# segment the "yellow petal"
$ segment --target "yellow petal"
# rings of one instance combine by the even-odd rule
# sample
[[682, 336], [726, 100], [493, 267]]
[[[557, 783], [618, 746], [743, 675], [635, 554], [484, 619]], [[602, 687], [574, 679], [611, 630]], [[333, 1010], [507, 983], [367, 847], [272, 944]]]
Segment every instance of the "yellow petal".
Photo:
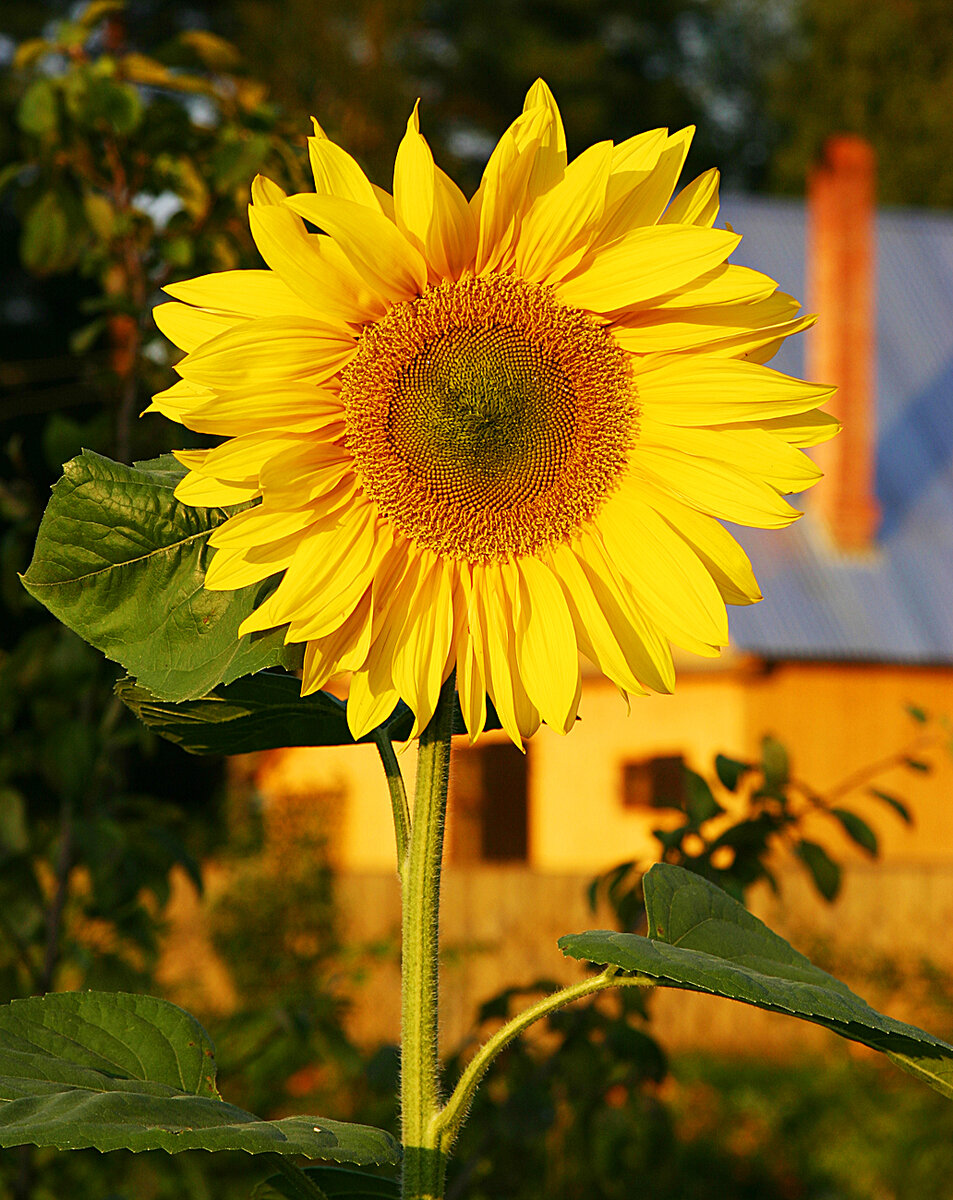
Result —
[[216, 312], [246, 317], [262, 317], [292, 315], [318, 316], [320, 309], [306, 303], [272, 270], [229, 270], [215, 273], [176, 283], [164, 285], [164, 290], [176, 299], [191, 305]]
[[340, 444], [309, 439], [306, 443], [289, 444], [284, 451], [273, 456], [261, 467], [260, 480], [262, 489], [274, 506], [292, 508], [301, 503], [310, 503], [329, 494], [345, 477], [354, 480], [353, 460]]
[[371, 593], [369, 588], [353, 612], [339, 628], [325, 637], [311, 640], [306, 644], [303, 664], [301, 696], [307, 696], [323, 688], [330, 678], [342, 671], [361, 669], [366, 659], [370, 644], [372, 623]]
[[685, 162], [694, 132], [694, 126], [690, 126], [668, 137], [661, 149], [654, 168], [647, 177], [619, 200], [613, 209], [608, 210], [598, 232], [597, 244], [603, 246], [637, 228], [654, 225], [668, 204]]
[[387, 543], [377, 536], [375, 510], [367, 503], [350, 508], [343, 520], [331, 514], [315, 521], [298, 543], [294, 556], [277, 589], [240, 627], [239, 634], [266, 629], [291, 622], [291, 640], [302, 641], [324, 636], [336, 629], [353, 611], [371, 580], [377, 562]]
[[[659, 692], [670, 693], [675, 687], [675, 672], [670, 648], [655, 625], [649, 618], [607, 554], [603, 540], [591, 532], [583, 532], [573, 541], [571, 546], [587, 580], [596, 604], [603, 614], [632, 672], [642, 683]], [[596, 623], [592, 628], [594, 636], [599, 634], [600, 626]]]
[[810, 447], [826, 442], [835, 436], [842, 428], [840, 423], [834, 416], [822, 411], [812, 411], [806, 413], [747, 423], [743, 421], [730, 427], [734, 429], [756, 429], [773, 434], [798, 447]]
[[247, 321], [213, 338], [188, 355], [175, 368], [185, 379], [218, 389], [247, 388], [252, 384], [275, 385], [306, 381], [321, 384], [346, 366], [356, 352], [356, 342], [353, 336], [303, 317], [285, 317]]
[[152, 402], [142, 413], [157, 412], [173, 420], [181, 423], [186, 415], [208, 402], [215, 394], [211, 389], [185, 380], [179, 380], [169, 388], [152, 397]]
[[288, 197], [285, 203], [294, 212], [316, 225], [332, 237], [354, 269], [374, 291], [392, 300], [411, 300], [423, 291], [427, 283], [427, 268], [423, 257], [392, 222], [379, 211], [333, 196], [299, 194]]
[[619, 204], [632, 193], [635, 188], [645, 180], [656, 167], [660, 154], [668, 140], [668, 129], [658, 128], [632, 137], [614, 147], [610, 177], [607, 185], [605, 214], [609, 216], [616, 211]]
[[209, 545], [218, 548], [227, 547], [239, 549], [282, 539], [290, 535], [298, 534], [309, 526], [315, 519], [316, 514], [312, 508], [304, 506], [296, 510], [280, 510], [269, 506], [266, 502], [236, 514], [214, 530], [209, 538]]
[[711, 270], [682, 286], [653, 300], [651, 308], [673, 310], [718, 305], [751, 303], [767, 298], [777, 290], [778, 284], [766, 275], [735, 264], [725, 264]]
[[516, 559], [519, 586], [518, 601], [514, 606], [516, 654], [519, 670], [528, 696], [546, 723], [560, 732], [567, 733], [574, 719], [574, 704], [579, 681], [578, 649], [571, 616], [557, 579], [543, 563], [532, 557]]
[[639, 497], [635, 487], [619, 488], [599, 514], [598, 526], [610, 558], [623, 578], [628, 582], [651, 620], [674, 640], [697, 652], [701, 642], [703, 652], [710, 647], [727, 645], [728, 625], [724, 602], [711, 576], [684, 540], [678, 537], [654, 510]]
[[783, 493], [799, 492], [812, 486], [821, 478], [822, 472], [806, 455], [784, 440], [756, 426], [740, 430], [730, 425], [717, 429], [671, 425], [644, 415], [641, 424], [638, 445], [675, 449], [693, 458], [713, 459], [734, 465], [746, 473], [763, 479]]
[[347, 706], [347, 719], [349, 728], [353, 738], [358, 741], [390, 717], [397, 705], [399, 698], [397, 691], [391, 687], [372, 691], [369, 681], [369, 671], [363, 670], [354, 673], [351, 678]]
[[613, 322], [611, 329], [618, 342], [628, 351], [641, 354], [651, 354], [692, 349], [738, 357], [746, 349], [809, 328], [814, 319], [811, 315], [792, 320], [800, 306], [791, 296], [778, 292], [766, 299], [749, 304], [726, 305], [668, 310], [655, 308], [631, 311]]
[[[357, 274], [330, 238], [307, 232], [302, 220], [284, 205], [285, 194], [273, 184], [270, 188], [253, 186], [254, 204], [248, 209], [252, 236], [265, 262], [296, 295], [331, 321], [341, 320], [359, 325], [383, 315], [386, 307], [383, 296], [372, 291]], [[258, 177], [263, 185], [270, 182]]]
[[482, 628], [478, 616], [469, 564], [461, 563], [457, 572], [454, 591], [455, 614], [459, 614], [455, 637], [455, 650], [457, 670], [457, 690], [463, 717], [472, 745], [484, 728], [487, 714], [483, 640]]
[[[233, 590], [261, 582], [289, 566], [302, 541], [302, 533], [295, 533], [276, 540], [240, 547], [227, 547], [216, 550], [205, 576], [204, 587], [209, 590]], [[272, 622], [277, 625], [284, 622]]]
[[643, 486], [640, 490], [642, 497], [657, 511], [673, 530], [690, 545], [709, 571], [725, 601], [737, 605], [749, 605], [763, 598], [748, 557], [728, 531], [714, 519], [698, 512], [657, 489], [648, 489]]
[[174, 493], [175, 498], [181, 502], [192, 506], [203, 507], [222, 507], [254, 499], [259, 493], [257, 480], [239, 483], [222, 481], [196, 472], [189, 472], [178, 484]]
[[394, 179], [395, 217], [398, 227], [423, 254], [436, 278], [458, 278], [461, 271], [472, 259], [476, 246], [476, 223], [463, 194], [448, 176], [435, 166], [430, 148], [419, 130], [418, 107], [414, 107], [396, 157]]
[[632, 307], [683, 287], [721, 263], [736, 247], [741, 238], [726, 231], [703, 229], [692, 226], [666, 225], [634, 230], [608, 247], [588, 256], [573, 274], [556, 287], [563, 302], [571, 306], [602, 313]]
[[576, 266], [586, 250], [584, 239], [587, 232], [601, 217], [605, 202], [605, 193], [612, 153], [612, 143], [607, 141], [590, 147], [567, 167], [562, 178], [533, 205], [521, 226], [516, 247], [516, 269], [523, 277], [544, 282], [553, 277], [564, 275]]
[[191, 351], [219, 334], [244, 322], [247, 318], [203, 311], [178, 302], [168, 302], [153, 307], [152, 316], [159, 330], [171, 341], [182, 350]]
[[197, 452], [179, 451], [174, 452], [178, 460], [200, 474], [235, 483], [256, 482], [263, 465], [268, 459], [289, 448], [301, 445], [301, 435], [283, 431], [257, 432], [233, 438], [210, 450]]
[[774, 487], [749, 475], [734, 465], [707, 459], [689, 459], [680, 451], [650, 446], [640, 447], [633, 452], [630, 460], [634, 472], [646, 478], [657, 487], [704, 513], [739, 524], [768, 528], [784, 528], [802, 515], [785, 501]]
[[698, 177], [684, 188], [673, 200], [666, 210], [659, 218], [659, 223], [671, 223], [712, 227], [719, 210], [719, 172], [715, 169], [710, 169]]
[[416, 738], [433, 716], [443, 681], [446, 676], [453, 629], [452, 593], [448, 566], [440, 557], [427, 555], [433, 560], [415, 588], [415, 594], [393, 655], [392, 674], [395, 685], [416, 716], [409, 738]]
[[[503, 135], [490, 157], [479, 188], [470, 205], [478, 215], [478, 238], [473, 271], [478, 274], [505, 268], [511, 263], [515, 233], [520, 227], [526, 211], [543, 189], [542, 184], [548, 180], [555, 158], [550, 139], [553, 134], [552, 114], [546, 107], [538, 106], [524, 111]], [[538, 168], [537, 159], [544, 165]]]
[[[197, 431], [232, 436], [279, 428], [301, 432], [322, 430], [343, 419], [343, 409], [338, 392], [306, 383], [290, 384], [265, 388], [259, 387], [229, 391], [219, 395], [203, 388], [202, 393], [178, 419], [189, 428]], [[183, 379], [183, 386], [195, 387]]]
[[309, 156], [317, 194], [335, 196], [380, 211], [380, 205], [372, 185], [359, 165], [353, 157], [327, 137], [315, 122], [316, 136], [308, 139]]
[[834, 389], [787, 376], [756, 363], [712, 356], [661, 355], [653, 359], [635, 363], [634, 381], [643, 413], [673, 425], [711, 425], [791, 415], [818, 407], [832, 395]]

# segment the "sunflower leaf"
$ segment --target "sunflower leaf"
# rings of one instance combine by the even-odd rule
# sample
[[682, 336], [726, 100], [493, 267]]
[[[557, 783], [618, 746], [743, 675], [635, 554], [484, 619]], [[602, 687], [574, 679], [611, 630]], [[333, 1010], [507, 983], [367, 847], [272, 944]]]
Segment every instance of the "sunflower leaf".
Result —
[[214, 1052], [207, 1034], [192, 1016], [168, 1002], [151, 997], [116, 993], [56, 993], [0, 1005], [0, 1148], [30, 1144], [61, 1149], [204, 1150], [243, 1150], [249, 1153], [301, 1154], [311, 1158], [366, 1165], [396, 1164], [400, 1152], [394, 1140], [382, 1130], [304, 1115], [267, 1122], [223, 1101], [216, 1090]]
[[[237, 754], [294, 746], [322, 746], [355, 744], [347, 723], [345, 702], [324, 691], [301, 698], [299, 680], [291, 675], [266, 671], [219, 687], [201, 699], [169, 704], [130, 678], [118, 681], [115, 694], [154, 732], [193, 754]], [[393, 741], [406, 741], [413, 726], [413, 713], [401, 702], [380, 729]], [[465, 733], [465, 726], [457, 704], [454, 721], [454, 733]], [[488, 704], [487, 729], [500, 728], [498, 717]], [[373, 742], [378, 731], [373, 731], [360, 740], [365, 743]]]
[[648, 937], [612, 931], [593, 931], [561, 938], [558, 946], [569, 956], [649, 976], [661, 986], [710, 993], [821, 1025], [846, 1038], [886, 1053], [897, 1064], [948, 1097], [953, 1098], [953, 1047], [917, 1028], [880, 1014], [849, 990], [846, 985], [815, 966], [721, 889], [699, 876], [670, 864], [655, 864], [644, 877], [643, 884], [649, 927]]
[[172, 492], [185, 471], [171, 455], [128, 467], [86, 450], [66, 464], [42, 520], [33, 559], [22, 581], [27, 590], [62, 622], [122, 666], [157, 697], [172, 702], [204, 696], [215, 687], [270, 666], [295, 667], [301, 648], [284, 646], [282, 629], [239, 639], [238, 627], [253, 609], [269, 582], [229, 592], [206, 591], [203, 585], [209, 555], [208, 538], [237, 508], [196, 508], [178, 503]]

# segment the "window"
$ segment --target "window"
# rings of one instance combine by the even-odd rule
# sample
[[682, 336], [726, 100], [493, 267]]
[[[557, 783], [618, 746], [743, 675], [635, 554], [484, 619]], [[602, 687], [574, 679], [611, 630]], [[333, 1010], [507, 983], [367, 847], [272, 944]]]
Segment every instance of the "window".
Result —
[[625, 809], [656, 808], [682, 806], [685, 798], [684, 761], [682, 755], [667, 755], [624, 763], [622, 769], [622, 804]]
[[449, 860], [458, 863], [495, 862], [526, 862], [528, 857], [528, 756], [509, 743], [492, 744], [455, 750], [453, 796], [450, 807]]

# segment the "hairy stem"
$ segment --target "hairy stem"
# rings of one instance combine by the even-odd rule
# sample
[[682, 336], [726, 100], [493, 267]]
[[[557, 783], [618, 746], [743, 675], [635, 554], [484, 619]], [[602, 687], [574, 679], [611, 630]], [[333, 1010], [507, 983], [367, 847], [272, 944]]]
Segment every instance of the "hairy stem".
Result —
[[391, 740], [385, 731], [379, 728], [374, 735], [375, 742], [385, 773], [391, 800], [395, 833], [398, 876], [402, 879], [410, 838], [410, 815], [405, 784]]
[[435, 1119], [439, 1111], [438, 1004], [439, 903], [444, 823], [447, 798], [455, 680], [452, 674], [443, 686], [434, 716], [420, 737], [414, 805], [408, 849], [402, 876], [402, 996], [401, 1107], [403, 1148], [402, 1200], [442, 1200], [446, 1160], [438, 1148]]

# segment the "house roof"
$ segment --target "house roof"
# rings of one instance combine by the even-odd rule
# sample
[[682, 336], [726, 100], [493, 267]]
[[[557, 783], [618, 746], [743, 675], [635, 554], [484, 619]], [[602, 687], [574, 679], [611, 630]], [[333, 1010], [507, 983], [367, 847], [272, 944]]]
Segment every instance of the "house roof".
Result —
[[[876, 546], [863, 554], [839, 552], [807, 506], [807, 515], [787, 530], [733, 529], [751, 558], [766, 600], [749, 608], [728, 607], [733, 647], [771, 659], [781, 658], [934, 664], [953, 663], [953, 215], [891, 209], [877, 214], [876, 492], [882, 515]], [[744, 237], [732, 261], [760, 269], [801, 300], [805, 294], [805, 205], [800, 201], [727, 195], [721, 214]], [[789, 339], [770, 365], [793, 375], [804, 375], [804, 337]]]

